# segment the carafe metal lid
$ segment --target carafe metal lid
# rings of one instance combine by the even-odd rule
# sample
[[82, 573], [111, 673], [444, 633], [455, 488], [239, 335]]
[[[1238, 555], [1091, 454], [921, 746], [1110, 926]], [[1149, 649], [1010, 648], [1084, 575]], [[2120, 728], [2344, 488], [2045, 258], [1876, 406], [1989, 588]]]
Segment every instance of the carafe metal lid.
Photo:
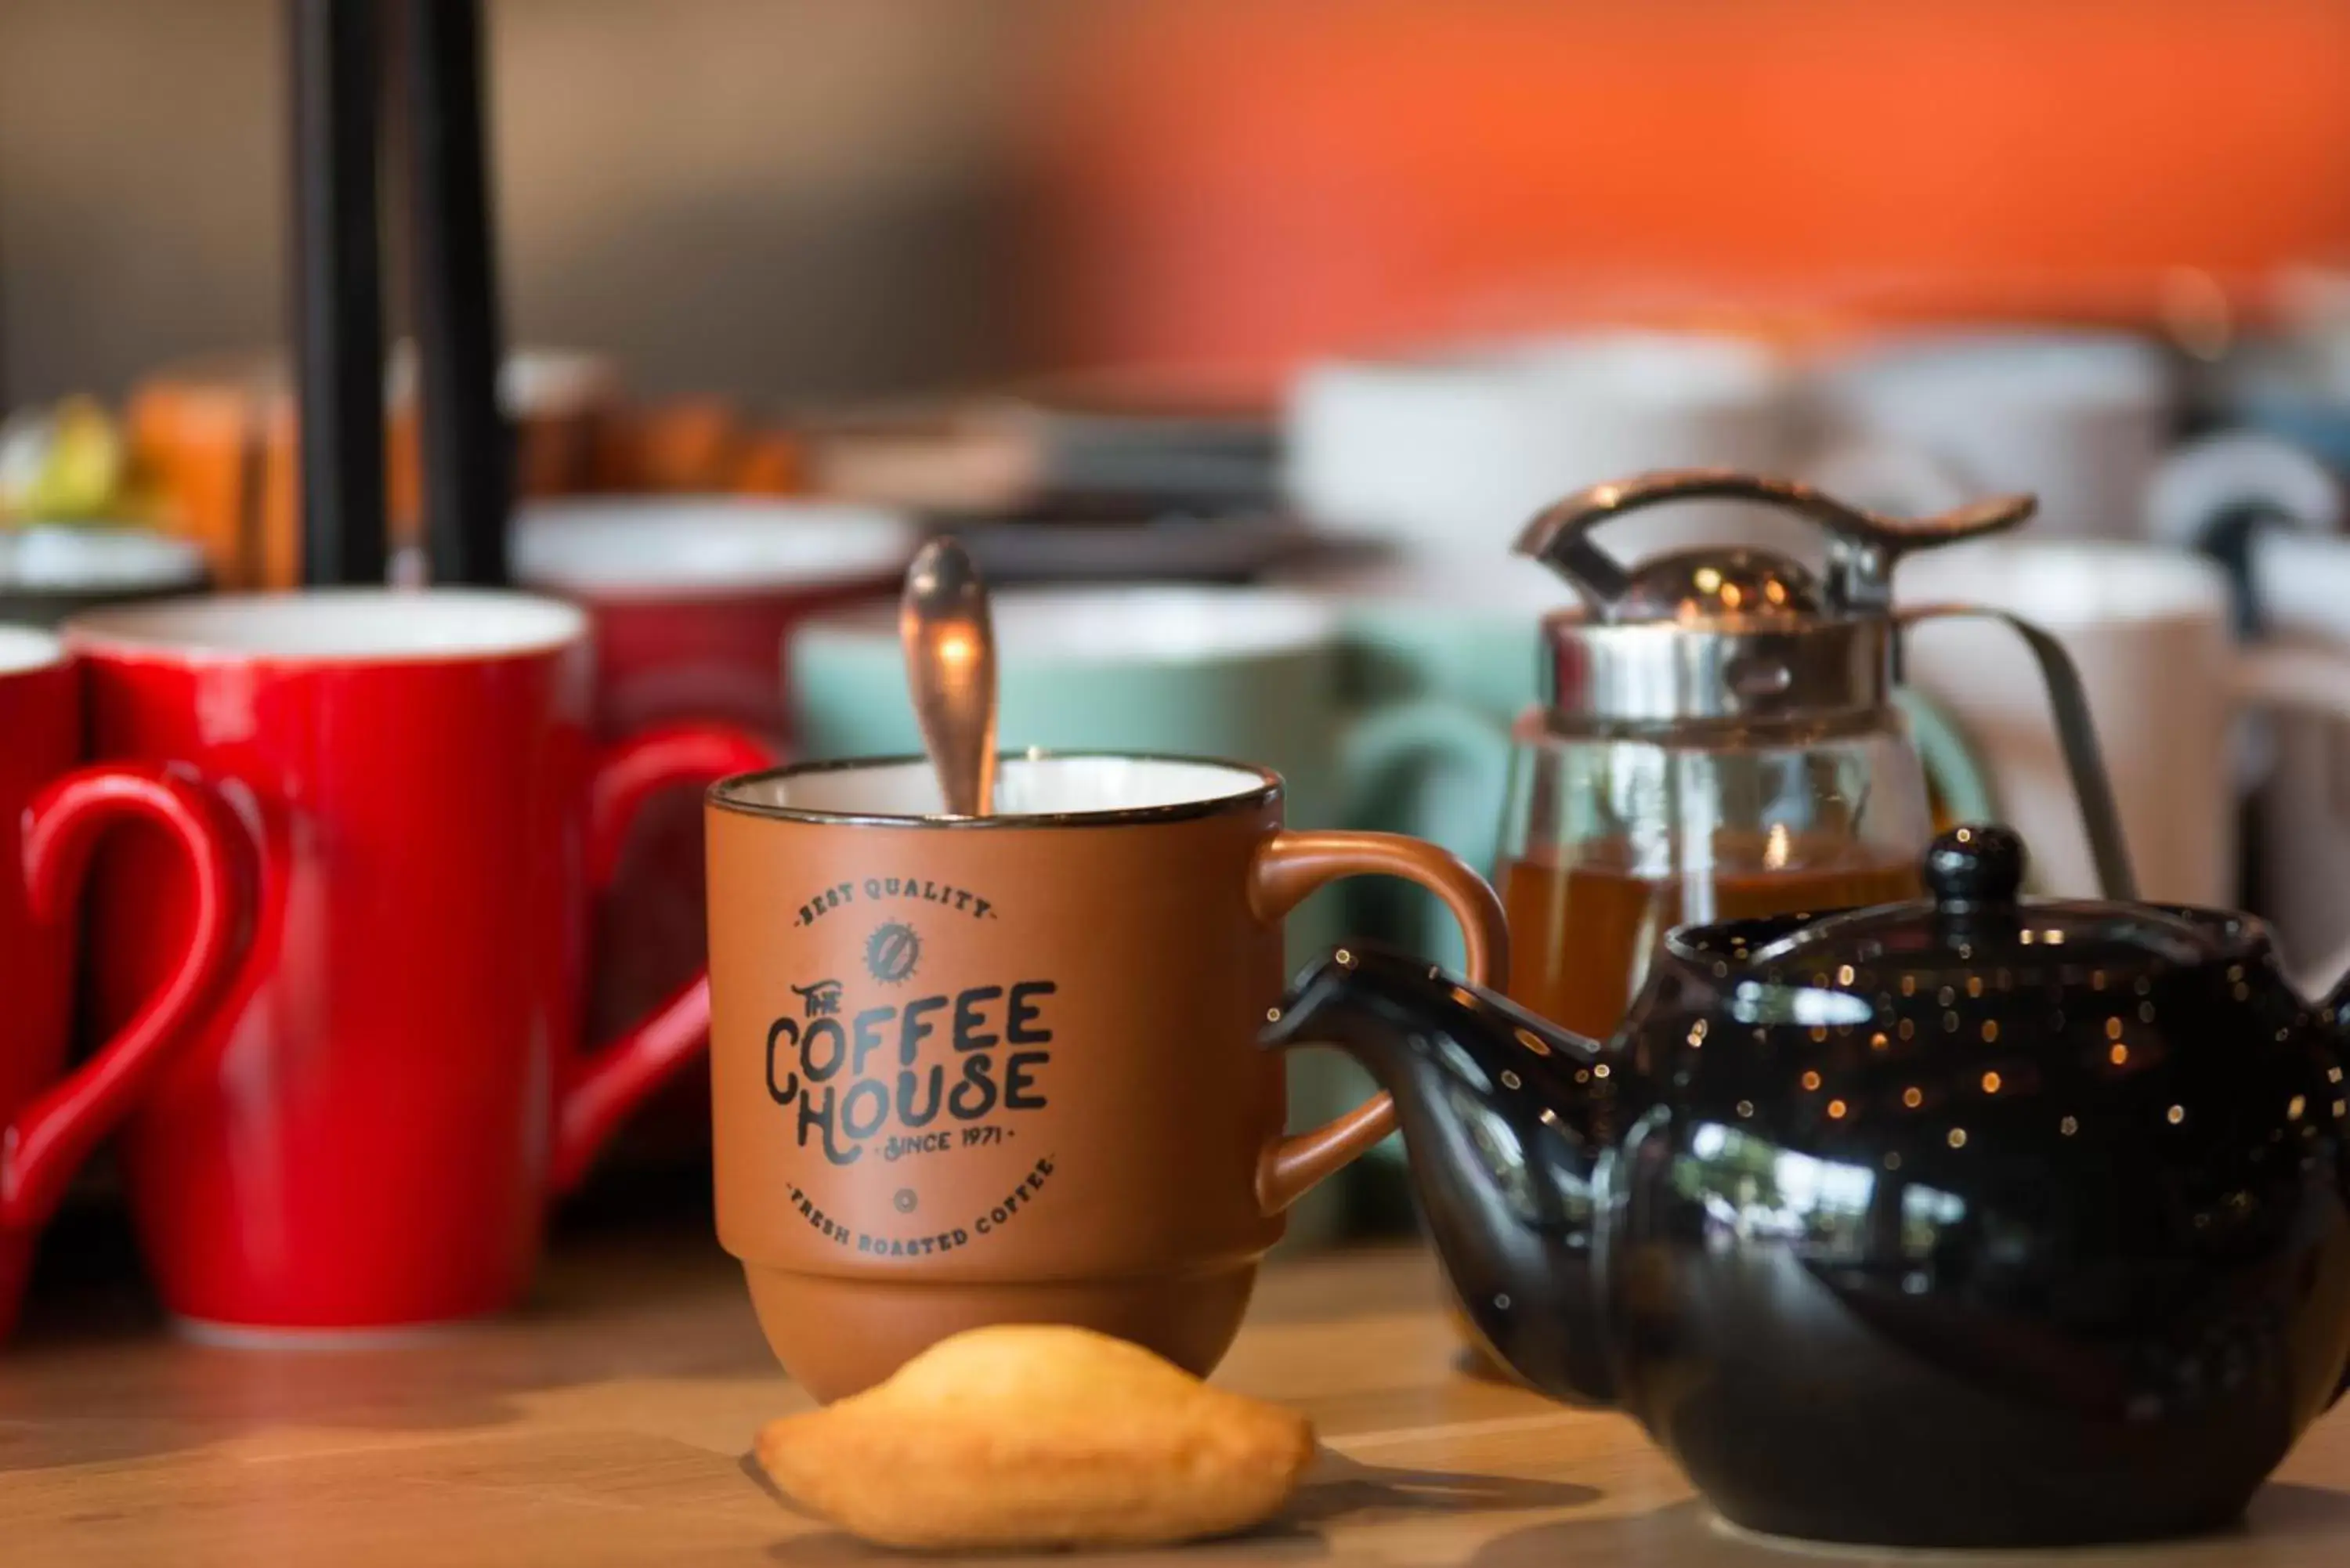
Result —
[[[1663, 471], [1585, 489], [1546, 509], [1523, 531], [1514, 549], [1552, 567], [1581, 595], [1585, 607], [1544, 618], [1548, 703], [1557, 720], [1639, 725], [1711, 721], [1756, 722], [1874, 713], [1885, 706], [1891, 681], [1890, 576], [1901, 554], [2009, 528], [2031, 514], [2032, 498], [2008, 495], [1927, 519], [1904, 522], [1850, 506], [1797, 482], [1717, 470]], [[1824, 583], [1794, 561], [1763, 551], [1731, 548], [1679, 552], [1628, 566], [1598, 546], [1590, 535], [1601, 524], [1650, 505], [1700, 499], [1758, 501], [1795, 511], [1818, 524], [1830, 537], [1829, 567]]]
[[1652, 558], [1629, 573], [1621, 595], [1607, 607], [1606, 624], [1669, 621], [1678, 625], [1767, 623], [1798, 624], [1821, 614], [1821, 592], [1812, 574], [1798, 563], [1765, 551], [1731, 547], [1681, 552]]

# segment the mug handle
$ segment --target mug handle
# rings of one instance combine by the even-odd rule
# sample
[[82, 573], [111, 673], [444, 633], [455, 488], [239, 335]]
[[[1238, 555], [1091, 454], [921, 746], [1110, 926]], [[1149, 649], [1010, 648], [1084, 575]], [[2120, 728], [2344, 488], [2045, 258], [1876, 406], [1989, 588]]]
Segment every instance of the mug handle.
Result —
[[[638, 1105], [693, 1058], [707, 1041], [710, 1006], [707, 968], [620, 1035], [577, 1061], [559, 1096], [547, 1184], [554, 1196], [567, 1194], [578, 1185], [604, 1145]], [[687, 784], [708, 785], [726, 777], [777, 765], [775, 752], [744, 730], [713, 723], [685, 723], [652, 729], [616, 744], [600, 758], [591, 784], [587, 871], [592, 896], [608, 891], [618, 870], [629, 831], [642, 810], [665, 790]]]
[[1951, 824], [2002, 821], [1992, 780], [1979, 751], [1961, 727], [1926, 691], [1903, 684], [1893, 689], [1892, 701], [1900, 711], [1930, 787], [1940, 800]]
[[184, 950], [168, 979], [92, 1056], [24, 1107], [0, 1132], [0, 1230], [26, 1231], [42, 1224], [60, 1202], [74, 1171], [145, 1092], [206, 1010], [234, 958], [245, 902], [216, 807], [202, 790], [153, 764], [107, 764], [81, 768], [53, 782], [33, 799], [24, 813], [22, 869], [35, 918], [53, 924], [71, 920], [95, 843], [109, 827], [142, 819], [161, 828], [185, 856], [193, 877], [192, 919]]
[[[1474, 985], [1499, 990], [1508, 983], [1509, 939], [1503, 906], [1490, 885], [1458, 857], [1434, 845], [1399, 835], [1351, 831], [1280, 831], [1266, 839], [1251, 868], [1250, 906], [1258, 919], [1274, 925], [1313, 892], [1330, 882], [1354, 875], [1391, 875], [1418, 883], [1440, 898], [1460, 925], [1465, 940], [1469, 978]], [[1276, 1139], [1263, 1153], [1255, 1182], [1260, 1207], [1268, 1215], [1281, 1213], [1320, 1181], [1386, 1138], [1396, 1127], [1394, 1104], [1382, 1091], [1354, 1109], [1311, 1131]]]
[[[1399, 779], [1415, 777], [1423, 770], [1450, 765], [1461, 768], [1474, 779], [1477, 796], [1492, 807], [1474, 830], [1457, 836], [1461, 844], [1494, 832], [1506, 789], [1511, 750], [1510, 726], [1467, 706], [1434, 698], [1419, 698], [1372, 709], [1354, 720], [1341, 738], [1340, 768], [1345, 792], [1342, 821], [1367, 821], [1385, 791]], [[1448, 824], [1442, 837], [1454, 838]]]

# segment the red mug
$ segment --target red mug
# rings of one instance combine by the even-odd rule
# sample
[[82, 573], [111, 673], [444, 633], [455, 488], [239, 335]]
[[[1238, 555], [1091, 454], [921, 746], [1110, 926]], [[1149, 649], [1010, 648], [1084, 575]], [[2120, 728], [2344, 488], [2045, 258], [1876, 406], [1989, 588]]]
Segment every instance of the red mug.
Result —
[[[227, 844], [230, 829], [200, 787], [157, 766], [130, 765], [77, 768], [83, 732], [79, 675], [55, 638], [27, 630], [0, 628], [0, 842], [11, 852], [0, 865], [0, 1339], [14, 1324], [38, 1231], [62, 1198], [71, 1175], [101, 1137], [152, 1088], [172, 1051], [182, 1047], [234, 958], [239, 908]], [[157, 929], [160, 988], [133, 1000], [122, 1026], [71, 1073], [65, 1072], [71, 1016], [74, 899], [96, 837], [112, 826], [133, 821], [146, 825], [161, 853], [179, 857], [188, 894], [177, 919]]]
[[777, 657], [790, 632], [806, 617], [860, 599], [893, 593], [920, 541], [920, 530], [897, 513], [844, 504], [727, 497], [630, 496], [543, 500], [523, 507], [515, 521], [513, 544], [515, 576], [531, 589], [574, 600], [588, 609], [598, 650], [598, 724], [608, 735], [679, 721], [725, 721], [781, 742], [786, 719]]
[[[577, 602], [588, 613], [597, 652], [597, 731], [607, 738], [681, 721], [733, 722], [787, 751], [787, 717], [777, 660], [800, 621], [847, 604], [895, 594], [921, 533], [906, 516], [886, 509], [829, 502], [722, 496], [635, 495], [540, 499], [519, 511], [514, 531], [515, 574], [527, 587]], [[590, 992], [591, 1023], [607, 1028], [635, 1015], [706, 962], [701, 792], [672, 791], [649, 807], [623, 853], [612, 896], [600, 905], [597, 936], [603, 953]], [[639, 1152], [703, 1158], [710, 1132], [708, 1084], [681, 1078], [645, 1127], [651, 1145]]]
[[[484, 591], [355, 589], [124, 606], [75, 618], [64, 634], [85, 665], [94, 751], [113, 758], [185, 757], [214, 782], [242, 820], [238, 857], [255, 895], [250, 952], [210, 1016], [126, 1128], [124, 1172], [144, 1251], [167, 1308], [188, 1324], [237, 1335], [392, 1328], [483, 1315], [512, 1305], [532, 1275], [549, 1199], [575, 1184], [629, 1109], [697, 1054], [707, 1033], [707, 981], [696, 977], [600, 1050], [579, 1051], [588, 910], [636, 812], [664, 787], [723, 777], [770, 754], [755, 739], [723, 726], [670, 726], [599, 751], [590, 733], [593, 661], [582, 613], [552, 599]], [[93, 968], [102, 1016], [148, 990], [191, 893], [185, 873], [134, 842], [106, 855], [94, 887]]]

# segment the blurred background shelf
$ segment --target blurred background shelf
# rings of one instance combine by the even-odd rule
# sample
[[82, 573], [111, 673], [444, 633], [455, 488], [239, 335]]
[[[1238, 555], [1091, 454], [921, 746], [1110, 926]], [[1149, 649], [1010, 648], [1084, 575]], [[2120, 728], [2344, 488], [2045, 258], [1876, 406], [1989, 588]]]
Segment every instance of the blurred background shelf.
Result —
[[[795, 0], [494, 0], [489, 6], [495, 159], [512, 340], [595, 344], [644, 391], [785, 400], [931, 390], [1066, 366], [1159, 364], [1247, 383], [1310, 353], [1438, 334], [1553, 326], [1598, 314], [1702, 324], [1762, 317], [1790, 337], [1834, 330], [1851, 315], [2158, 317], [2285, 261], [2350, 244], [2350, 11], [2323, 0], [2041, 5], [2029, 0], [1752, 0], [1746, 5], [1312, 0], [1270, 8], [1225, 0], [912, 0], [884, 6]], [[276, 0], [14, 0], [0, 11], [0, 393], [15, 403], [88, 390], [116, 397], [157, 364], [273, 340], [282, 316], [283, 75]]]

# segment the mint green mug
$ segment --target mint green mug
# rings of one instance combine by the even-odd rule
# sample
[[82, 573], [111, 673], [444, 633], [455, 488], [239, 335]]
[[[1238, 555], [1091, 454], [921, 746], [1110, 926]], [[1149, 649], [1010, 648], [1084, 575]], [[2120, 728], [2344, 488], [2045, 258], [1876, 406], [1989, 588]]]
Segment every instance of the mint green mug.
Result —
[[[1287, 785], [1289, 821], [1314, 828], [1344, 826], [1340, 752], [1346, 731], [1336, 618], [1329, 607], [1304, 596], [1236, 588], [1168, 587], [1008, 589], [993, 596], [999, 692], [998, 740], [1005, 753], [1029, 748], [1115, 750], [1220, 757], [1260, 763], [1281, 773]], [[919, 752], [922, 746], [906, 686], [894, 607], [875, 607], [810, 619], [795, 632], [786, 665], [795, 750], [808, 761]]]
[[[1533, 695], [1533, 627], [1423, 620], [1410, 605], [1351, 604], [1323, 596], [1256, 588], [1138, 586], [1002, 591], [994, 598], [1002, 749], [1114, 749], [1231, 758], [1272, 766], [1287, 783], [1289, 820], [1311, 827], [1365, 827], [1430, 816], [1419, 785], [1430, 772], [1467, 781], [1459, 810], [1446, 814], [1444, 841], [1487, 848], [1467, 857], [1486, 867], [1507, 757], [1506, 724]], [[871, 607], [808, 620], [795, 634], [787, 664], [795, 750], [809, 761], [920, 751], [891, 608]], [[1326, 914], [1320, 931], [1292, 931], [1303, 951], [1344, 935]], [[1414, 800], [1383, 802], [1391, 786], [1409, 784]]]
[[[1493, 871], [1511, 752], [1511, 725], [1537, 698], [1537, 625], [1534, 615], [1476, 608], [1453, 601], [1368, 596], [1339, 600], [1347, 700], [1364, 716], [1347, 735], [1339, 766], [1347, 784], [1347, 813], [1350, 826], [1412, 833], [1448, 848], [1488, 876]], [[1456, 969], [1461, 957], [1458, 939], [1416, 890], [1392, 882], [1364, 880], [1345, 888], [1352, 927]]]

